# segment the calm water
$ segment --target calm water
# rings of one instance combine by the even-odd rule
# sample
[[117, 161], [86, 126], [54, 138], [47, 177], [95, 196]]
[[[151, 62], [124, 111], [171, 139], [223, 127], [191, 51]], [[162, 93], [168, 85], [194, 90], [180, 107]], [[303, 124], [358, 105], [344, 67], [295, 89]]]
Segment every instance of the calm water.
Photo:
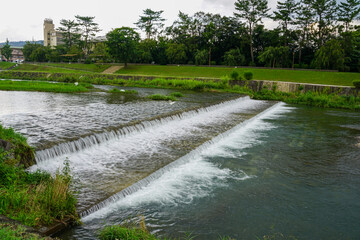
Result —
[[[118, 224], [128, 220], [137, 221], [139, 216], [143, 216], [150, 231], [162, 237], [181, 237], [190, 232], [197, 239], [216, 239], [220, 236], [228, 236], [238, 239], [256, 239], [266, 235], [281, 234], [299, 239], [360, 239], [360, 113], [347, 111], [291, 106], [281, 103], [251, 100], [243, 97], [198, 111], [146, 123], [139, 129], [130, 129], [128, 133], [85, 149], [51, 158], [33, 167], [53, 172], [61, 166], [64, 159], [68, 156], [76, 182], [74, 186], [79, 192], [79, 209], [84, 210], [117, 193], [154, 172], [158, 174], [142, 185], [140, 190], [130, 188], [124, 196], [116, 198], [114, 203], [100, 205], [99, 209], [83, 218], [83, 225], [60, 234], [63, 239], [94, 239], [104, 225]], [[29, 136], [32, 144], [42, 148], [106, 129], [110, 126], [116, 126], [138, 120], [143, 121], [156, 115], [194, 107], [207, 106], [211, 103], [234, 97], [233, 95], [187, 93], [183, 100], [172, 105], [167, 102], [146, 101], [140, 98], [123, 98], [105, 93], [73, 94], [26, 93], [20, 92], [0, 92], [0, 121], [7, 126], [12, 126]], [[167, 95], [171, 90], [139, 90], [141, 97], [158, 91]]]

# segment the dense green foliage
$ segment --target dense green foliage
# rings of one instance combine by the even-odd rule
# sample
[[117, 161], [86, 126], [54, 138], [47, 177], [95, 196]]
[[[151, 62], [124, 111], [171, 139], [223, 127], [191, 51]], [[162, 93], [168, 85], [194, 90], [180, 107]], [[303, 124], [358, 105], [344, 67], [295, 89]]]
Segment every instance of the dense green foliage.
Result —
[[12, 56], [12, 50], [9, 44], [9, 42], [7, 38], [5, 45], [1, 48], [1, 53], [6, 59], [6, 60], [10, 61], [10, 60]]
[[92, 87], [88, 85], [84, 85], [80, 84], [78, 85], [66, 83], [51, 83], [47, 82], [25, 81], [9, 81], [5, 80], [7, 81], [0, 81], [0, 90], [17, 91], [31, 91], [52, 92], [64, 93], [77, 92], [87, 92], [90, 90], [86, 87]]
[[132, 29], [127, 27], [123, 27], [121, 28], [117, 28], [113, 30], [107, 34], [107, 41], [106, 43], [108, 48], [109, 54], [115, 58], [115, 59], [123, 61], [125, 65], [127, 68], [127, 64], [130, 60], [135, 58], [136, 54], [136, 47], [139, 40], [140, 39], [139, 34]]
[[[76, 16], [74, 20], [61, 20], [61, 29], [65, 36], [65, 44], [54, 48], [46, 47], [28, 42], [24, 48], [24, 54], [27, 61], [52, 62], [84, 61], [84, 55], [88, 64], [92, 61], [111, 62], [170, 64], [210, 65], [259, 66], [290, 68], [316, 68], [358, 72], [360, 67], [360, 27], [355, 25], [360, 13], [360, 0], [346, 0], [338, 2], [334, 0], [288, 0], [278, 1], [275, 10], [271, 15], [268, 6], [268, 0], [235, 0], [234, 5], [234, 16], [222, 16], [218, 14], [199, 12], [190, 15], [180, 11], [176, 20], [170, 26], [164, 27], [163, 10], [157, 11], [145, 9], [136, 24], [146, 35], [146, 39], [132, 38], [131, 47], [121, 47], [125, 44], [115, 45], [124, 41], [123, 35], [113, 33], [117, 29], [126, 29], [130, 33], [136, 30], [127, 27], [115, 28], [107, 34], [107, 40], [100, 42], [96, 39], [89, 40], [99, 29], [93, 17], [84, 17]], [[278, 23], [278, 27], [270, 30], [265, 28], [263, 24], [267, 17]]]

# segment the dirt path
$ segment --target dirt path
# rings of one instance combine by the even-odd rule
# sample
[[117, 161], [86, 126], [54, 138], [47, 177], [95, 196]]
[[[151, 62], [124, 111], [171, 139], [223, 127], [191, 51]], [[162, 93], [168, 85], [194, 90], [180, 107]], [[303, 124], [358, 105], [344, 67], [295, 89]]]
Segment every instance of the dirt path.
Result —
[[106, 70], [101, 73], [105, 74], [112, 74], [119, 70], [123, 68], [123, 66], [112, 66], [106, 69]]

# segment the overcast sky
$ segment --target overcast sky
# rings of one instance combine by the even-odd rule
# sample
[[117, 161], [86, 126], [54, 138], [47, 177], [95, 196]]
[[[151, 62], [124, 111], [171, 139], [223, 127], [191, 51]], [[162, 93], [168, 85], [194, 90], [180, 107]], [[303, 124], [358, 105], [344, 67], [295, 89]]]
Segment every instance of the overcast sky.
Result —
[[[43, 0], [23, 0], [9, 1], [3, 0], [0, 5], [1, 12], [0, 31], [0, 42], [5, 41], [7, 37], [9, 41], [36, 40], [43, 40], [43, 22], [45, 18], [50, 18], [54, 20], [55, 27], [59, 27], [59, 23], [61, 19], [74, 19], [74, 15], [89, 16], [95, 16], [95, 22], [97, 22], [102, 30], [98, 35], [104, 35], [114, 28], [125, 26], [135, 27], [134, 24], [142, 13], [144, 9], [149, 8], [153, 10], [164, 10], [163, 16], [166, 20], [166, 26], [171, 25], [174, 20], [177, 19], [178, 12], [181, 11], [191, 15], [199, 11], [209, 12], [229, 16], [233, 15], [235, 0], [138, 0], [66, 0], [59, 1]], [[269, 7], [276, 8], [276, 0], [269, 0]], [[271, 27], [267, 22], [267, 26]]]

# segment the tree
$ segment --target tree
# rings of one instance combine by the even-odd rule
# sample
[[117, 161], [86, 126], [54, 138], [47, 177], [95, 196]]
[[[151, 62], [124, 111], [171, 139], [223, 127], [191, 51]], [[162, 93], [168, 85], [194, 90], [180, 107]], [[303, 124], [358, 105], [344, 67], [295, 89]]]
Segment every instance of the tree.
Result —
[[314, 22], [314, 14], [312, 10], [311, 9], [310, 2], [307, 0], [301, 0], [300, 5], [297, 11], [297, 15], [296, 22], [300, 32], [299, 33], [299, 63], [301, 66], [302, 62], [302, 52], [304, 47], [309, 45], [310, 37], [310, 27]]
[[169, 44], [166, 50], [166, 55], [168, 60], [170, 64], [184, 64], [187, 58], [186, 53], [186, 48], [184, 44], [170, 43], [172, 44]]
[[283, 47], [285, 46], [277, 47], [271, 47], [273, 46], [266, 48], [264, 52], [263, 53], [259, 55], [259, 61], [263, 63], [266, 63], [267, 66], [272, 66], [270, 67], [275, 68], [277, 66], [283, 67], [287, 66], [287, 64], [289, 60], [289, 47]]
[[334, 29], [334, 23], [336, 15], [335, 16], [337, 4], [336, 6], [336, 0], [307, 0], [310, 4], [311, 9], [313, 9], [315, 18], [315, 22], [317, 23], [317, 26], [312, 29], [316, 33], [317, 37], [317, 48], [319, 49], [328, 39], [330, 34]]
[[341, 45], [341, 44], [338, 40], [334, 39], [333, 39], [329, 41], [316, 52], [314, 62], [315, 67], [321, 69], [334, 69], [332, 70], [340, 69], [342, 68], [345, 62], [345, 57], [344, 50]]
[[288, 45], [289, 25], [294, 24], [295, 15], [297, 10], [299, 6], [299, 3], [294, 0], [286, 0], [283, 2], [278, 1], [277, 3], [277, 7], [278, 11], [274, 11], [274, 15], [273, 19], [276, 21], [280, 21], [282, 27], [284, 39], [284, 46]]
[[244, 54], [243, 56], [238, 48], [236, 49], [232, 49], [226, 52], [225, 51], [224, 60], [224, 64], [230, 66], [240, 66], [244, 64], [245, 60]]
[[144, 15], [140, 16], [140, 19], [135, 23], [141, 30], [145, 31], [147, 38], [148, 39], [149, 39], [154, 35], [156, 35], [159, 31], [159, 29], [163, 28], [165, 19], [161, 17], [162, 12], [163, 13], [162, 9], [161, 11], [154, 11], [150, 9], [146, 9], [142, 11]]
[[195, 64], [198, 65], [205, 65], [207, 63], [208, 59], [208, 54], [207, 50], [197, 50], [196, 54], [195, 55]]
[[268, 17], [267, 11], [268, 13], [269, 9], [267, 4], [268, 4], [267, 0], [237, 0], [235, 3], [235, 9], [239, 12], [235, 13], [234, 13], [236, 17], [238, 17], [245, 20], [247, 24], [249, 39], [250, 37], [250, 47], [251, 59], [253, 63], [255, 62], [254, 58], [253, 47], [253, 31], [254, 27], [259, 23], [257, 22], [262, 22], [262, 18], [264, 17]]
[[360, 12], [360, 1], [358, 0], [347, 0], [344, 2], [340, 2], [339, 7], [338, 15], [338, 19], [339, 21], [344, 23], [346, 32], [350, 29], [350, 25], [353, 20], [358, 19], [358, 16]]
[[9, 44], [9, 42], [7, 38], [5, 45], [2, 47], [1, 52], [1, 53], [6, 59], [8, 61], [11, 59], [12, 55], [12, 50]]
[[78, 15], [74, 17], [76, 18], [76, 19], [80, 28], [80, 30], [82, 38], [83, 50], [86, 58], [88, 57], [90, 49], [89, 42], [90, 38], [95, 36], [97, 32], [101, 31], [100, 30], [97, 23], [94, 22], [95, 17], [84, 16], [80, 16]]
[[133, 29], [128, 27], [123, 27], [121, 28], [117, 28], [111, 31], [106, 35], [107, 39], [107, 42], [106, 42], [108, 49], [110, 55], [119, 60], [124, 62], [125, 66], [126, 67], [127, 67], [127, 63], [135, 57], [136, 53], [137, 45], [140, 39], [140, 37], [138, 33]]
[[63, 37], [63, 39], [68, 51], [74, 44], [78, 44], [81, 36], [80, 32], [79, 23], [75, 22], [75, 20], [67, 20], [63, 19], [59, 21], [62, 26], [57, 29], [57, 30], [61, 32]]

